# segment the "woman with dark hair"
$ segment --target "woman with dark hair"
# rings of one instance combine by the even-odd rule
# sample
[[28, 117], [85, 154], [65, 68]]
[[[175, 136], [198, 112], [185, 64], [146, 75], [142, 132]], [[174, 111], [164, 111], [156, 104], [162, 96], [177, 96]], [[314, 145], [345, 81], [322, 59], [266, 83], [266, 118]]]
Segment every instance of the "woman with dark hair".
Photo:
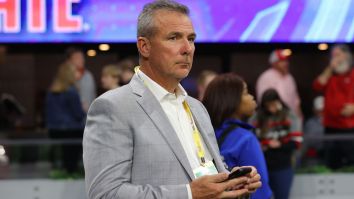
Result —
[[269, 175], [269, 182], [275, 197], [275, 199], [288, 199], [293, 177], [292, 160], [293, 154], [296, 149], [300, 147], [302, 140], [301, 126], [298, 118], [284, 103], [275, 89], [268, 89], [263, 93], [261, 100], [261, 104], [258, 111], [251, 120], [251, 122], [256, 128], [256, 133], [260, 141], [266, 159]]
[[204, 97], [203, 102], [210, 115], [214, 127], [220, 150], [221, 155], [223, 156], [228, 168], [232, 168], [236, 166], [245, 166], [250, 165], [256, 167], [262, 178], [262, 187], [257, 190], [251, 197], [253, 199], [271, 199], [272, 193], [268, 184], [268, 177], [266, 165], [262, 151], [256, 136], [251, 132], [252, 126], [242, 121], [253, 114], [256, 106], [253, 96], [248, 93], [247, 85], [240, 77], [233, 73], [218, 75], [209, 85], [206, 90]]

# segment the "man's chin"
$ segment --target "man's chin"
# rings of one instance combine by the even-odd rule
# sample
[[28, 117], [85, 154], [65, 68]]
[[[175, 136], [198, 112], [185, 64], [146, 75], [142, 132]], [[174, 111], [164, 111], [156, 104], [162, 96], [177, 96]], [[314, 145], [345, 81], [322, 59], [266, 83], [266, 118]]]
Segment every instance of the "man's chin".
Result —
[[187, 77], [188, 76], [190, 71], [189, 70], [185, 70], [187, 71], [181, 72], [176, 75], [177, 79], [181, 80]]

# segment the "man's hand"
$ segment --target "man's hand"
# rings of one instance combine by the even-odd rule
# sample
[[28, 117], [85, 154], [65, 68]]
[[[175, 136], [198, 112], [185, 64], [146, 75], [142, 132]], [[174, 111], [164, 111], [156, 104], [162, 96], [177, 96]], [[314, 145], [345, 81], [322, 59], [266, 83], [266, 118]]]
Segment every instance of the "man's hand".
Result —
[[[236, 190], [232, 190], [233, 187], [240, 187], [238, 186], [245, 187], [246, 183], [251, 180], [249, 177], [245, 177], [237, 178], [232, 180], [226, 181], [229, 175], [225, 173], [219, 173], [221, 174], [209, 175], [203, 176], [191, 182], [190, 185], [191, 190], [193, 199], [206, 199], [215, 198], [219, 199], [224, 198], [235, 198], [243, 195], [249, 193], [249, 189], [245, 188], [241, 188]], [[232, 191], [226, 191], [230, 189]]]
[[346, 104], [343, 108], [341, 112], [342, 115], [346, 117], [352, 117], [350, 116], [354, 115], [354, 104]]
[[248, 174], [249, 179], [247, 185], [244, 187], [248, 189], [249, 193], [253, 193], [259, 188], [263, 185], [262, 184], [260, 180], [261, 180], [261, 176], [260, 175], [256, 169], [256, 168], [252, 166], [248, 166], [252, 168], [252, 170], [250, 174]]
[[[252, 168], [252, 171], [248, 174], [245, 176], [249, 178], [248, 179], [247, 183], [241, 186], [235, 187], [233, 188], [235, 189], [244, 188], [248, 189], [248, 193], [253, 193], [259, 188], [263, 185], [262, 184], [260, 180], [261, 178], [260, 174], [258, 174], [258, 172], [255, 167], [251, 166], [246, 166], [244, 167], [248, 167]], [[241, 167], [234, 167], [231, 172], [233, 172], [240, 168]]]
[[325, 68], [325, 70], [319, 75], [318, 80], [320, 84], [325, 85], [327, 84], [329, 80], [333, 73], [334, 67], [335, 67], [331, 62], [331, 65]]

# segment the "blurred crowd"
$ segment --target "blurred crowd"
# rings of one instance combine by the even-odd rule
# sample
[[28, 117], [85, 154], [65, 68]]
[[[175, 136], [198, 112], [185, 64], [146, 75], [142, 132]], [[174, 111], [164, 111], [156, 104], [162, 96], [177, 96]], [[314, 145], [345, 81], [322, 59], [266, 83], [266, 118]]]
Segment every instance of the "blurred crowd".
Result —
[[[256, 86], [256, 93], [258, 104], [258, 109], [252, 95], [248, 94], [247, 82], [243, 81], [240, 77], [233, 73], [216, 75], [210, 72], [202, 72], [201, 76], [204, 81], [199, 81], [200, 98], [209, 112], [215, 131], [221, 154], [225, 159], [226, 164], [231, 168], [238, 165], [255, 165], [262, 177], [263, 187], [255, 193], [254, 198], [270, 198], [269, 190], [273, 191], [273, 196], [277, 199], [288, 198], [294, 173], [294, 168], [299, 161], [296, 156], [303, 143], [303, 137], [309, 136], [320, 138], [324, 135], [354, 135], [354, 72], [351, 52], [348, 46], [342, 44], [333, 46], [330, 52], [330, 61], [323, 71], [313, 82], [313, 89], [318, 95], [314, 100], [313, 116], [303, 123], [304, 117], [301, 110], [301, 100], [298, 93], [295, 78], [289, 73], [289, 56], [286, 50], [280, 49], [274, 50], [269, 57], [269, 63], [270, 67], [259, 76]], [[329, 142], [308, 142], [303, 148], [304, 155], [320, 158], [326, 166], [334, 170], [344, 167], [354, 166], [354, 140], [340, 140], [336, 139]]]
[[[52, 83], [47, 93], [45, 103], [45, 125], [48, 130], [49, 137], [53, 139], [82, 139], [86, 116], [88, 110], [90, 105], [97, 96], [97, 90], [101, 90], [106, 91], [120, 87], [121, 84], [127, 84], [134, 74], [133, 67], [133, 63], [129, 60], [124, 60], [117, 64], [111, 64], [103, 67], [101, 74], [101, 82], [100, 89], [97, 89], [92, 73], [85, 66], [85, 55], [81, 49], [74, 47], [69, 47], [66, 52], [66, 60], [60, 65]], [[72, 173], [78, 170], [79, 161], [82, 155], [82, 147], [77, 145], [61, 146], [61, 158], [62, 166], [67, 172]]]

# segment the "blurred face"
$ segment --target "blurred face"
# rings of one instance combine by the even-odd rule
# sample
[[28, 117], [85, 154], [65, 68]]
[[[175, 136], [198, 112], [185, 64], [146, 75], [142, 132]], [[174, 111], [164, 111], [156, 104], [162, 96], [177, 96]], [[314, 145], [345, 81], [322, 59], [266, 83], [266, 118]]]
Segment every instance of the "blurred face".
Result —
[[337, 47], [338, 48], [334, 48], [331, 53], [331, 66], [333, 67], [334, 71], [340, 74], [345, 73], [350, 69], [349, 56], [339, 48]]
[[76, 52], [72, 54], [69, 61], [78, 68], [83, 68], [85, 63], [85, 58], [83, 53], [81, 52]]
[[280, 101], [279, 100], [275, 100], [273, 101], [267, 102], [265, 105], [268, 112], [272, 113], [270, 114], [275, 114], [279, 112], [281, 109], [282, 111], [282, 105]]
[[198, 85], [199, 99], [200, 100], [202, 100], [204, 96], [205, 91], [210, 83], [216, 76], [217, 75], [212, 74], [210, 75], [209, 75], [206, 77], [204, 82], [203, 83], [203, 84]]
[[154, 20], [156, 31], [154, 36], [149, 39], [150, 47], [148, 58], [150, 66], [158, 72], [162, 76], [180, 81], [188, 75], [192, 67], [194, 51], [195, 51], [194, 41], [196, 37], [192, 23], [189, 17], [183, 14], [164, 10], [160, 10], [155, 13]]
[[103, 89], [108, 90], [118, 87], [118, 78], [114, 77], [111, 75], [107, 74], [103, 74], [101, 77], [101, 81], [102, 87]]
[[286, 60], [281, 60], [279, 61], [274, 63], [273, 66], [273, 67], [281, 73], [285, 75], [286, 74], [288, 74], [289, 70], [289, 62]]
[[348, 55], [339, 48], [337, 47], [338, 48], [334, 48], [331, 53], [331, 57], [332, 59], [338, 61], [336, 62], [340, 62], [347, 61], [348, 57]]
[[250, 93], [249, 95], [248, 89], [246, 84], [244, 84], [244, 87], [241, 99], [240, 108], [239, 106], [239, 111], [238, 115], [244, 117], [248, 117], [252, 116], [254, 112], [257, 105], [255, 101], [253, 96]]
[[132, 78], [134, 74], [132, 71], [126, 70], [122, 72], [121, 79], [124, 84], [125, 84], [129, 83]]
[[205, 79], [205, 81], [203, 85], [204, 91], [210, 83], [216, 76], [217, 75], [211, 74], [213, 75], [208, 75]]
[[72, 65], [69, 67], [71, 67], [74, 74], [75, 81], [80, 79], [81, 77], [81, 75], [80, 70], [79, 72], [74, 64], [70, 64]]

